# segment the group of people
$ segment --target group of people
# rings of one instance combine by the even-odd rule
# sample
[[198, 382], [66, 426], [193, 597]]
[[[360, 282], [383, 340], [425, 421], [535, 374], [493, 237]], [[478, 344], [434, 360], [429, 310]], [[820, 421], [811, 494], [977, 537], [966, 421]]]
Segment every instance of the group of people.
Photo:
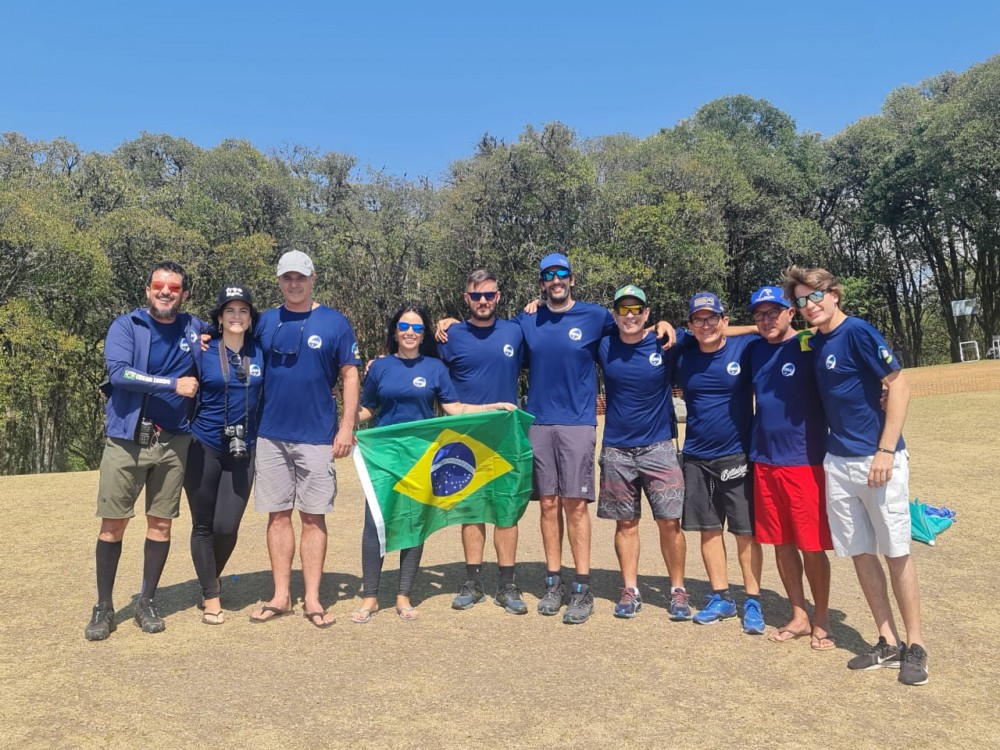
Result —
[[[145, 486], [147, 527], [143, 581], [135, 609], [135, 622], [147, 633], [165, 629], [153, 602], [184, 484], [193, 516], [191, 550], [202, 591], [203, 623], [223, 623], [220, 583], [254, 481], [255, 508], [268, 514], [267, 536], [275, 594], [250, 614], [260, 624], [293, 613], [289, 581], [295, 546], [291, 512], [300, 511], [305, 618], [318, 628], [334, 624], [318, 597], [327, 541], [325, 521], [336, 493], [335, 459], [350, 454], [357, 425], [369, 420], [385, 425], [472, 411], [515, 408], [519, 374], [528, 368], [526, 410], [536, 418], [528, 433], [533, 451], [532, 495], [538, 502], [547, 577], [536, 611], [574, 625], [588, 621], [595, 604], [590, 585], [591, 503], [597, 500], [597, 517], [615, 520], [614, 544], [624, 581], [614, 616], [635, 618], [644, 604], [638, 586], [640, 496], [649, 502], [671, 584], [669, 619], [707, 625], [741, 614], [744, 633], [766, 633], [760, 600], [762, 544], [774, 545], [777, 568], [791, 606], [791, 618], [766, 636], [779, 643], [807, 636], [814, 650], [835, 649], [829, 614], [830, 568], [827, 551], [851, 558], [878, 629], [878, 643], [847, 663], [851, 669], [899, 668], [899, 681], [915, 685], [927, 682], [927, 656], [922, 644], [916, 572], [909, 551], [907, 455], [901, 434], [910, 392], [897, 362], [874, 327], [841, 311], [838, 280], [824, 269], [788, 268], [784, 287], [764, 286], [748, 300], [754, 326], [732, 327], [717, 295], [701, 291], [690, 298], [687, 328], [648, 327], [650, 309], [645, 291], [631, 284], [616, 291], [611, 309], [574, 299], [575, 274], [565, 254], [551, 253], [539, 262], [540, 303], [505, 321], [496, 316], [501, 294], [496, 276], [481, 269], [469, 275], [464, 295], [469, 317], [432, 323], [420, 305], [404, 305], [387, 321], [386, 356], [372, 362], [361, 391], [355, 335], [344, 315], [313, 301], [314, 266], [307, 254], [290, 250], [276, 268], [284, 304], [259, 316], [244, 286], [224, 286], [209, 325], [179, 311], [191, 288], [184, 270], [172, 262], [157, 264], [146, 283], [147, 307], [117, 318], [107, 334], [106, 353], [111, 390], [98, 502], [101, 529], [96, 550], [98, 600], [84, 635], [99, 641], [115, 630], [112, 591], [122, 538], [139, 492]], [[492, 600], [512, 615], [529, 611], [515, 578], [517, 525], [493, 530], [499, 571]], [[367, 508], [362, 544], [363, 591], [350, 621], [364, 625], [377, 613], [382, 558], [373, 519]], [[481, 572], [487, 531], [479, 523], [462, 526], [466, 578], [451, 606], [467, 610], [486, 598]], [[697, 531], [711, 595], [695, 613], [685, 587], [686, 531]], [[409, 597], [423, 547], [402, 550], [395, 613], [406, 621], [420, 616]], [[733, 534], [744, 587], [742, 609], [735, 602], [728, 583], [724, 527]], [[599, 491], [594, 491], [599, 365], [607, 403]], [[903, 643], [894, 621], [880, 555], [884, 555], [908, 639]], [[672, 392], [676, 385], [687, 403], [686, 434], [681, 455]], [[568, 536], [575, 571], [571, 579], [561, 568], [564, 536]], [[339, 425], [332, 391], [339, 379], [344, 394]], [[797, 333], [791, 324], [797, 310], [811, 328]], [[812, 592], [813, 612], [807, 610], [803, 574]]]

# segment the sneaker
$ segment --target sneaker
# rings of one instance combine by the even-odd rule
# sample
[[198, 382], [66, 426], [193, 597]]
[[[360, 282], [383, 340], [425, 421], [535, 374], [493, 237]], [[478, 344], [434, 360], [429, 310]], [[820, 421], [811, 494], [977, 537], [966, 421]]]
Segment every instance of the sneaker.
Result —
[[498, 588], [494, 598], [494, 604], [504, 607], [507, 613], [520, 615], [527, 614], [528, 610], [527, 604], [522, 599], [521, 592], [515, 583], [510, 583]]
[[452, 608], [458, 610], [465, 610], [469, 609], [486, 597], [479, 581], [467, 580], [462, 586], [457, 596], [453, 598], [452, 604]]
[[748, 598], [745, 602], [743, 610], [743, 631], [748, 634], [762, 635], [765, 631], [765, 624], [760, 604], [756, 599]]
[[547, 616], [552, 616], [557, 614], [563, 605], [565, 596], [565, 585], [562, 581], [561, 577], [552, 577], [546, 576], [546, 584], [548, 588], [546, 593], [538, 603], [537, 610], [539, 614]]
[[614, 612], [614, 617], [630, 619], [635, 617], [642, 608], [642, 601], [640, 593], [636, 588], [627, 587], [623, 589], [620, 600], [616, 606]]
[[884, 637], [880, 636], [878, 642], [867, 652], [853, 657], [847, 664], [849, 669], [865, 671], [883, 668], [900, 668], [901, 656], [901, 649], [894, 645], [889, 645]]
[[904, 648], [898, 681], [904, 684], [914, 686], [924, 685], [928, 682], [927, 653], [925, 649], [917, 644], [912, 644]]
[[135, 613], [134, 618], [137, 625], [146, 633], [154, 634], [165, 631], [165, 622], [157, 613], [152, 599], [143, 599], [139, 598], [135, 605]]
[[99, 604], [94, 606], [91, 620], [85, 629], [85, 638], [90, 641], [97, 641], [107, 639], [111, 633], [115, 631], [117, 626], [114, 621], [115, 612], [109, 604]]
[[714, 593], [709, 596], [706, 606], [693, 616], [693, 621], [698, 624], [713, 624], [723, 619], [727, 619], [736, 616], [737, 612], [736, 604], [730, 599], [726, 599], [719, 595]]
[[685, 588], [677, 588], [671, 592], [670, 615], [670, 620], [675, 621], [686, 621], [692, 619], [692, 611], [689, 602], [689, 596]]
[[571, 591], [568, 605], [563, 617], [563, 622], [567, 624], [581, 624], [587, 621], [593, 612], [594, 602], [594, 598], [589, 585], [585, 584], [575, 583]]

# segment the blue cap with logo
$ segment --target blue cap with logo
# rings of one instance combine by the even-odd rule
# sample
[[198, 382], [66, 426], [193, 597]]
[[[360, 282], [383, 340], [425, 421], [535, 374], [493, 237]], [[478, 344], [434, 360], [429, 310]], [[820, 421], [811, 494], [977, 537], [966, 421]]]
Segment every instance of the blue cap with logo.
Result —
[[718, 296], [713, 293], [705, 291], [701, 291], [693, 295], [689, 301], [689, 317], [698, 311], [707, 310], [717, 314], [722, 314], [724, 311]]
[[749, 305], [748, 310], [752, 311], [755, 306], [764, 303], [773, 303], [781, 306], [785, 308], [790, 308], [791, 304], [784, 296], [784, 292], [780, 287], [774, 286], [763, 286], [752, 293]]
[[544, 271], [551, 268], [562, 268], [571, 271], [570, 262], [566, 255], [559, 253], [550, 253], [541, 260], [539, 270]]

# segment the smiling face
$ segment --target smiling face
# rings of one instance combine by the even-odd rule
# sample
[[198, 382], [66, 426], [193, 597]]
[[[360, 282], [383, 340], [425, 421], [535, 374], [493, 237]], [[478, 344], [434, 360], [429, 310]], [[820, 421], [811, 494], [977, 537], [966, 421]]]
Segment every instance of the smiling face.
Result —
[[164, 269], [157, 269], [153, 275], [149, 284], [146, 288], [146, 293], [149, 314], [155, 319], [165, 322], [172, 322], [176, 317], [184, 301], [188, 299], [190, 292], [183, 290], [183, 279], [180, 274]]
[[[621, 340], [626, 343], [636, 343], [641, 340], [644, 328], [649, 315], [649, 308], [637, 298], [626, 296], [614, 302], [613, 315], [619, 330]], [[639, 307], [639, 312], [634, 311], [635, 307]]]
[[236, 334], [240, 334], [244, 333], [249, 329], [251, 322], [251, 311], [250, 307], [246, 302], [237, 300], [227, 303], [220, 312], [219, 317], [219, 325], [221, 330]]
[[551, 280], [545, 280], [544, 274], [568, 272], [562, 266], [548, 268], [543, 271], [543, 276], [540, 280], [540, 286], [551, 306], [560, 307], [569, 303], [572, 298], [572, 288], [575, 284], [575, 278], [571, 272], [564, 279], [555, 274]]
[[[398, 353], [405, 358], [415, 358], [419, 353], [420, 346], [427, 331], [418, 333], [414, 330], [413, 325], [423, 326], [423, 320], [419, 314], [413, 311], [407, 311], [400, 316], [395, 334], [398, 347]], [[400, 330], [399, 324], [403, 324], [408, 330]]]
[[[496, 315], [496, 310], [500, 297], [497, 282], [493, 280], [488, 280], [477, 283], [469, 284], [463, 298], [469, 308], [473, 322], [489, 323], [493, 321]], [[494, 295], [492, 300], [486, 299], [489, 294]], [[480, 297], [477, 301], [471, 294]]]
[[722, 314], [715, 313], [710, 310], [698, 310], [689, 319], [690, 329], [695, 337], [701, 350], [707, 352], [714, 351], [721, 347], [724, 341], [723, 331], [728, 323], [728, 317]]
[[780, 343], [795, 334], [791, 329], [791, 323], [794, 316], [794, 310], [775, 303], [766, 302], [757, 305], [753, 308], [752, 317], [760, 335], [771, 343]]
[[315, 276], [306, 276], [300, 273], [292, 271], [279, 276], [279, 286], [283, 296], [286, 308], [291, 311], [300, 312], [309, 310], [312, 305], [312, 293]]
[[[796, 284], [794, 292], [794, 299], [800, 313], [810, 326], [814, 326], [822, 332], [827, 333], [837, 326], [845, 315], [839, 308], [839, 296], [836, 292], [819, 290], [805, 284]], [[822, 292], [822, 299], [818, 301], [809, 299], [809, 295], [816, 292]], [[798, 307], [798, 299], [804, 299], [804, 307]]]

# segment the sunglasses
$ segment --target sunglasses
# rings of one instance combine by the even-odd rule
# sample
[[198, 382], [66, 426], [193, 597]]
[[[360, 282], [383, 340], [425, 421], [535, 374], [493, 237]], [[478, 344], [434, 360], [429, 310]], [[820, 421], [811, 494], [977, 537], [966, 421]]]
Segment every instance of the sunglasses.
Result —
[[[295, 344], [294, 349], [289, 349], [287, 344], [291, 341], [283, 342], [281, 347], [277, 346], [275, 342], [278, 342], [280, 331], [285, 322], [281, 321], [278, 325], [272, 338], [271, 351], [275, 354], [283, 356], [293, 357], [297, 356], [300, 350], [305, 326], [304, 320], [299, 327], [298, 337], [295, 340]], [[288, 340], [289, 336], [285, 334], [284, 339]]]
[[699, 318], [692, 318], [689, 320], [691, 327], [715, 327], [721, 320], [721, 316], [717, 315], [710, 315], [710, 316]]
[[566, 269], [556, 269], [554, 270], [546, 270], [541, 273], [541, 278], [543, 281], [550, 282], [557, 278], [560, 279], [567, 279], [572, 273]]
[[399, 321], [397, 324], [397, 328], [401, 333], [412, 329], [414, 333], [421, 334], [424, 332], [425, 328], [424, 324]]
[[478, 302], [484, 298], [488, 301], [493, 301], [496, 297], [498, 293], [497, 291], [486, 291], [484, 292], [468, 292], [466, 293], [473, 302]]
[[796, 308], [805, 308], [809, 302], [819, 303], [824, 299], [825, 293], [821, 290], [815, 290], [807, 295], [798, 297], [794, 300]]
[[182, 290], [183, 287], [181, 283], [157, 281], [152, 281], [149, 286], [152, 292], [156, 293], [166, 289], [173, 294], [179, 294]]
[[635, 316], [639, 316], [643, 312], [644, 306], [641, 304], [632, 304], [628, 305], [618, 305], [616, 309], [618, 316], [625, 317], [628, 313], [632, 313]]
[[776, 308], [766, 311], [760, 311], [752, 313], [752, 319], [756, 322], [761, 322], [765, 320], [776, 321], [785, 310]]
[[247, 373], [242, 359], [239, 354], [234, 353], [229, 356], [229, 363], [232, 369], [232, 371], [237, 380], [242, 382], [247, 380]]

